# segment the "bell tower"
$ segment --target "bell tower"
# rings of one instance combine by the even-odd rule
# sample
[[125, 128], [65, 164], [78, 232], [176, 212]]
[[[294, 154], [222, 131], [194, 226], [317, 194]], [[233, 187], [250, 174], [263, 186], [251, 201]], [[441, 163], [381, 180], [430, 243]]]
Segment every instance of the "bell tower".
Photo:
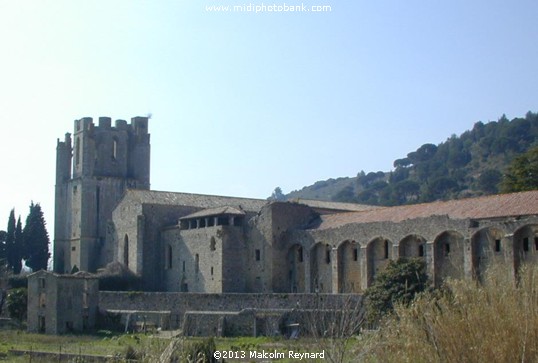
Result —
[[98, 125], [94, 124], [93, 119], [89, 117], [74, 121], [74, 135], [66, 134], [64, 141], [57, 141], [56, 181], [55, 194], [54, 263], [54, 271], [58, 273], [70, 273], [74, 268], [92, 272], [113, 260], [113, 246], [109, 246], [106, 240], [107, 222], [111, 219], [113, 210], [127, 188], [150, 190], [150, 136], [148, 132], [148, 117], [133, 117], [129, 125], [125, 120], [117, 120], [112, 127], [110, 117], [100, 117]]

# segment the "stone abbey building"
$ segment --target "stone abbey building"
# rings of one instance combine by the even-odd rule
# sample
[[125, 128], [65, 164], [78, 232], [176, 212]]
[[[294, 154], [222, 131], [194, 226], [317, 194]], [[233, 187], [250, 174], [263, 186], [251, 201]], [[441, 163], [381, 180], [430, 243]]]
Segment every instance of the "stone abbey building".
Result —
[[538, 258], [538, 191], [393, 207], [385, 207], [303, 200], [271, 202], [265, 200], [157, 191], [150, 190], [150, 139], [147, 117], [134, 117], [130, 123], [119, 119], [113, 126], [110, 118], [100, 117], [97, 126], [90, 117], [76, 120], [73, 135], [67, 133], [64, 140], [57, 143], [56, 197], [54, 241], [54, 272], [62, 274], [77, 270], [93, 272], [117, 260], [142, 277], [146, 291], [217, 293], [342, 293], [363, 291], [390, 260], [400, 257], [419, 257], [425, 259], [430, 277], [438, 284], [448, 277], [460, 278], [477, 276], [493, 261], [506, 261], [516, 268], [526, 261], [535, 262]]

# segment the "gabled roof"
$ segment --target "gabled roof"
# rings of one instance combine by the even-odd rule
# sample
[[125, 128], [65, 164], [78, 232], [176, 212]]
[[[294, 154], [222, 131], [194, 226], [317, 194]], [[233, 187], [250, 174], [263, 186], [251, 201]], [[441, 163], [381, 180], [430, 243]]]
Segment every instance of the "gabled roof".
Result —
[[332, 202], [315, 200], [299, 199], [292, 199], [287, 202], [303, 204], [318, 210], [333, 211], [361, 211], [377, 209], [382, 208], [382, 207], [370, 205], [351, 203]]
[[159, 191], [145, 190], [129, 189], [122, 200], [128, 199], [139, 202], [141, 204], [166, 205], [178, 205], [191, 206], [200, 208], [209, 209], [227, 206], [235, 206], [245, 211], [254, 212], [258, 212], [268, 201], [261, 199], [255, 199], [208, 195]]
[[216, 208], [209, 209], [205, 209], [191, 214], [180, 218], [180, 220], [190, 219], [194, 218], [207, 217], [221, 215], [226, 215], [241, 216], [245, 215], [245, 212], [235, 208], [228, 206]]
[[503, 194], [458, 200], [444, 201], [412, 205], [380, 208], [361, 212], [347, 213], [341, 213], [321, 216], [321, 222], [316, 229], [328, 229], [340, 227], [347, 224], [355, 224], [377, 222], [400, 222], [406, 220], [436, 216], [447, 216], [452, 219], [484, 219], [506, 217], [512, 217], [532, 215], [538, 215], [538, 191], [531, 191], [509, 194]]
[[[141, 204], [166, 205], [179, 205], [190, 206], [207, 209], [219, 208], [229, 206], [248, 212], [257, 212], [261, 210], [263, 206], [270, 202], [264, 199], [258, 199], [235, 197], [209, 195], [149, 190], [128, 189], [120, 204], [127, 199], [139, 202]], [[381, 208], [380, 207], [360, 204], [331, 202], [312, 200], [295, 199], [287, 202], [306, 205], [320, 211], [328, 211], [332, 212], [347, 211], [361, 211]]]

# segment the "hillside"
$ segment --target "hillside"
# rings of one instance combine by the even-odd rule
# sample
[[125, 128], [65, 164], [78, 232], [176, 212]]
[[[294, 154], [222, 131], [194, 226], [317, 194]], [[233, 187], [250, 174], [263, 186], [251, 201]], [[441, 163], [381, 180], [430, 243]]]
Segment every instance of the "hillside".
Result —
[[397, 205], [445, 199], [452, 199], [498, 193], [502, 175], [514, 157], [521, 154], [538, 145], [538, 114], [530, 112], [523, 118], [516, 118], [510, 121], [503, 115], [498, 121], [486, 123], [476, 122], [472, 129], [458, 136], [453, 135], [439, 145], [425, 144], [405, 156], [394, 161], [394, 170], [385, 172], [381, 171], [366, 173], [362, 171], [355, 177], [347, 177], [320, 181], [286, 195], [286, 199], [294, 199], [298, 198], [361, 203], [376, 205]]

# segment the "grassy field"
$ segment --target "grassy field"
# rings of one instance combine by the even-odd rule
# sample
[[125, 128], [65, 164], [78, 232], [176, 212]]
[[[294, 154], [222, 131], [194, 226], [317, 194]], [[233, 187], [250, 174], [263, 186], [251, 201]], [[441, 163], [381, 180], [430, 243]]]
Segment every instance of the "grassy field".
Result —
[[[80, 355], [109, 355], [123, 359], [129, 356], [127, 352], [135, 353], [141, 362], [149, 362], [151, 358], [158, 357], [166, 348], [170, 344], [171, 338], [158, 335], [132, 334], [114, 335], [110, 334], [82, 335], [63, 335], [59, 336], [29, 333], [19, 330], [0, 330], [0, 360], [4, 359], [10, 362], [43, 362], [50, 361], [50, 359], [31, 359], [27, 356], [18, 357], [9, 353], [10, 350], [41, 351], [66, 354], [70, 353]], [[313, 340], [305, 338], [296, 340], [290, 340], [275, 338], [260, 337], [256, 338], [247, 337], [239, 338], [219, 338], [215, 340], [217, 350], [237, 356], [233, 359], [226, 359], [227, 362], [258, 362], [267, 360], [249, 358], [250, 352], [276, 352], [284, 354], [285, 359], [277, 359], [282, 363], [294, 362], [298, 360], [288, 358], [289, 351], [300, 353], [322, 352], [328, 348]], [[189, 338], [184, 340], [183, 344], [191, 344], [203, 340], [198, 338]], [[302, 359], [308, 362], [325, 362], [327, 359]], [[245, 359], [237, 359], [243, 355]]]
[[[522, 266], [515, 279], [512, 266], [495, 266], [483, 275], [480, 283], [474, 280], [448, 280], [443, 289], [419, 295], [409, 306], [397, 306], [393, 314], [385, 317], [377, 331], [352, 337], [348, 340], [303, 338], [295, 340], [287, 340], [283, 338], [215, 338], [216, 349], [220, 351], [241, 352], [261, 351], [286, 353], [285, 358], [276, 360], [258, 359], [226, 359], [227, 362], [247, 362], [276, 361], [280, 363], [298, 362], [287, 357], [289, 351], [312, 353], [326, 351], [325, 359], [309, 359], [304, 362], [448, 362], [538, 362], [538, 266]], [[135, 334], [117, 335], [109, 334], [58, 336], [31, 334], [18, 330], [0, 331], [0, 358], [10, 362], [40, 362], [26, 357], [9, 356], [9, 349], [83, 354], [111, 355], [126, 358], [129, 352], [137, 356], [140, 362], [150, 362], [151, 358], [159, 357], [170, 344], [171, 336]], [[188, 347], [201, 342], [201, 339], [188, 338], [178, 340], [177, 351], [187, 351]]]

